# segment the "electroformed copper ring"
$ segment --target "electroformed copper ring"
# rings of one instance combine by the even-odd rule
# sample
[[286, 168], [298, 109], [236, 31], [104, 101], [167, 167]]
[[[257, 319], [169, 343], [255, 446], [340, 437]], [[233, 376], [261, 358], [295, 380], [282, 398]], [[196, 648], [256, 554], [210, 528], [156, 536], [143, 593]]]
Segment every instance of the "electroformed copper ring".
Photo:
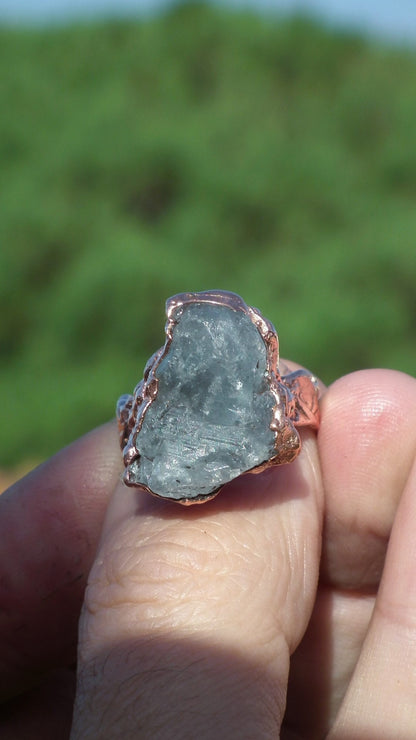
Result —
[[273, 326], [257, 309], [250, 307], [236, 294], [224, 291], [179, 294], [167, 300], [166, 307], [165, 345], [151, 357], [145, 368], [144, 376], [131, 395], [122, 395], [117, 404], [117, 417], [125, 467], [124, 482], [129, 486], [137, 486], [159, 497], [185, 504], [202, 503], [213, 498], [227, 482], [245, 472], [257, 473], [272, 465], [292, 462], [301, 450], [300, 428], [307, 426], [317, 431], [320, 422], [318, 379], [304, 369], [284, 375], [280, 375], [278, 336]]

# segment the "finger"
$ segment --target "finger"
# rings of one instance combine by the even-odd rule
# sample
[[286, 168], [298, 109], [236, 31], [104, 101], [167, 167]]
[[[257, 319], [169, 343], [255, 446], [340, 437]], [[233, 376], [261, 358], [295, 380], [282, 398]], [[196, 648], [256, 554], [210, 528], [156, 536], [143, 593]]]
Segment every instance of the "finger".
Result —
[[381, 585], [370, 627], [351, 682], [333, 730], [330, 735], [331, 740], [352, 740], [364, 738], [386, 740], [393, 737], [399, 740], [409, 740], [416, 735], [416, 573], [414, 565], [416, 556], [416, 542], [414, 534], [416, 526], [416, 467], [415, 463], [404, 492], [394, 524]]
[[[324, 556], [321, 583], [309, 628], [298, 650], [292, 658], [287, 717], [288, 724], [300, 734], [312, 739], [324, 736], [336, 715], [358, 658], [371, 616], [393, 518], [416, 448], [416, 382], [408, 376], [391, 371], [363, 371], [342, 378], [329, 388], [321, 404], [322, 420], [318, 439], [325, 487], [325, 522], [323, 544]], [[317, 677], [312, 686], [309, 680], [311, 671]]]
[[301, 454], [294, 464], [278, 467], [258, 475], [246, 475], [231, 483], [217, 498], [203, 506], [182, 508], [118, 486], [110, 506], [101, 545], [90, 578], [80, 629], [78, 692], [72, 738], [85, 737], [87, 727], [92, 736], [113, 737], [116, 727], [118, 735], [166, 738], [255, 737], [276, 736], [284, 710], [289, 657], [306, 627], [314, 599], [319, 563], [322, 494], [315, 436], [308, 434]]
[[62, 451], [17, 483], [0, 497], [0, 642], [1, 650], [0, 673], [0, 696], [3, 698], [21, 690], [24, 682], [31, 684], [39, 673], [63, 662], [75, 661], [77, 625], [86, 579], [93, 560], [109, 493], [114, 487], [120, 472], [120, 459], [115, 424], [108, 424], [94, 431]]
[[290, 737], [305, 738], [309, 740], [319, 740], [325, 737], [334, 720], [343, 698], [359, 655], [374, 606], [374, 596], [352, 592], [341, 592], [319, 587], [314, 608], [306, 634], [292, 657], [290, 671], [287, 706], [284, 724], [285, 731], [290, 731], [290, 735], [282, 734], [282, 738]]
[[323, 549], [322, 579], [333, 586], [350, 589], [376, 590], [380, 579], [388, 540], [398, 503], [411, 467], [416, 446], [416, 380], [402, 373], [386, 370], [367, 370], [348, 375], [336, 382], [322, 400], [322, 422], [319, 437], [319, 444], [325, 492], [325, 517]]

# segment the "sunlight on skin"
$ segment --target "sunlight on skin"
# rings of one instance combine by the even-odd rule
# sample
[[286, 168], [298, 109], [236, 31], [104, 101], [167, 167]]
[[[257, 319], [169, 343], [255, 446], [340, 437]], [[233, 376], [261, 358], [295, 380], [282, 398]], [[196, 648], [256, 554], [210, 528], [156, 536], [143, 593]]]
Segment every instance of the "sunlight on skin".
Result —
[[[388, 371], [367, 371], [344, 377], [330, 388], [322, 403], [323, 422], [319, 436], [320, 468], [314, 435], [307, 435], [303, 452], [295, 463], [238, 479], [209, 504], [185, 509], [124, 489], [118, 482], [121, 465], [114, 424], [106, 425], [68, 447], [17, 484], [0, 498], [0, 561], [3, 566], [1, 599], [2, 693], [22, 692], [29, 676], [35, 685], [46, 672], [74, 663], [77, 621], [88, 570], [92, 567], [81, 624], [80, 641], [79, 692], [73, 737], [114, 737], [115, 728], [133, 738], [139, 716], [143, 732], [159, 738], [181, 736], [197, 728], [199, 737], [210, 738], [227, 729], [227, 737], [249, 738], [261, 728], [265, 737], [276, 736], [285, 708], [289, 658], [293, 652], [282, 738], [319, 739], [331, 729], [330, 740], [391, 740], [409, 740], [415, 735], [416, 588], [415, 575], [416, 471], [412, 470], [416, 446], [416, 382], [408, 376]], [[52, 730], [39, 731], [46, 691], [19, 696], [0, 725], [2, 737], [18, 740], [28, 736], [57, 737], [57, 727], [68, 726], [73, 687], [71, 674], [58, 675], [48, 697], [60, 689], [62, 713]], [[323, 523], [321, 576], [316, 595]]]

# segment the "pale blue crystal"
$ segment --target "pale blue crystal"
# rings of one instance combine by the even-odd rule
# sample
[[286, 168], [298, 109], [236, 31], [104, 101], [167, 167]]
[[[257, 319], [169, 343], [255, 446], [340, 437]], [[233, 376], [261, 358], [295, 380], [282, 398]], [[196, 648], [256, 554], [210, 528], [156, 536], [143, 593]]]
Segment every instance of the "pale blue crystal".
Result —
[[266, 345], [257, 329], [246, 313], [223, 306], [200, 302], [186, 304], [173, 331], [173, 338], [168, 352], [156, 370], [158, 381], [158, 393], [145, 414], [136, 442], [140, 455], [130, 466], [131, 482], [145, 485], [152, 491], [166, 498], [179, 499], [192, 499], [211, 494], [228, 481], [273, 457], [275, 436], [270, 428], [275, 400], [266, 378]]

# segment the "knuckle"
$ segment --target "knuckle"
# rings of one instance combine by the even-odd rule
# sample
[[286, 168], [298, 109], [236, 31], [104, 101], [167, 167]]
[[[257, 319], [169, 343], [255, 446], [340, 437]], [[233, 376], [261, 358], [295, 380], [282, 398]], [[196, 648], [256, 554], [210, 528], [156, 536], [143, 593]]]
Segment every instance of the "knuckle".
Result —
[[[123, 536], [109, 539], [104, 545], [91, 570], [85, 595], [84, 610], [96, 618], [108, 612], [134, 612], [136, 623], [139, 619], [142, 627], [156, 623], [161, 627], [180, 619], [183, 612], [188, 618], [190, 607], [203, 614], [203, 608], [210, 593], [215, 590], [212, 579], [219, 574], [219, 562], [222, 571], [226, 569], [218, 542], [208, 547], [205, 539], [204, 544], [188, 530], [185, 537], [173, 528], [136, 540], [131, 536]], [[221, 578], [216, 585], [220, 586]]]

